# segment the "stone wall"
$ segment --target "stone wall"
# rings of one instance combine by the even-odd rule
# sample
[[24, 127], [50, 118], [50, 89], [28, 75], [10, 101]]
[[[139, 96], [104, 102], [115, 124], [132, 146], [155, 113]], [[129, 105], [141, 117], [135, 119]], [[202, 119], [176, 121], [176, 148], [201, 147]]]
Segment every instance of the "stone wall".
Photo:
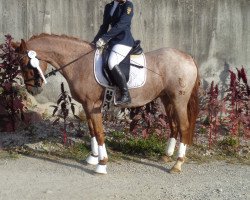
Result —
[[[228, 67], [236, 67], [245, 66], [249, 77], [250, 71], [250, 0], [133, 0], [135, 9], [135, 13], [132, 30], [135, 38], [142, 40], [142, 45], [145, 51], [149, 51], [163, 47], [171, 47], [180, 49], [192, 55], [197, 61], [200, 67], [200, 72], [205, 84], [214, 80], [224, 84]], [[17, 41], [22, 38], [27, 39], [35, 34], [39, 34], [43, 32], [58, 34], [64, 34], [74, 36], [88, 41], [92, 40], [102, 21], [103, 7], [109, 0], [0, 0], [0, 43], [3, 42], [4, 35], [10, 33]], [[38, 99], [42, 102], [55, 99], [60, 92], [59, 85], [63, 78], [58, 78], [53, 80], [57, 84], [53, 84], [54, 89], [46, 90]]]

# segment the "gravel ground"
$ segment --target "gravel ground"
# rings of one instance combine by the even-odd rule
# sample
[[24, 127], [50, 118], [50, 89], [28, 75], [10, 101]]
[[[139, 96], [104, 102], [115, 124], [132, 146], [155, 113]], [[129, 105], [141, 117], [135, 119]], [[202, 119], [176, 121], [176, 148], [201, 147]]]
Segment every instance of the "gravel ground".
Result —
[[21, 158], [15, 159], [0, 159], [0, 200], [38, 200], [43, 199], [78, 200], [112, 200], [129, 199], [133, 200], [137, 199], [160, 200], [177, 200], [181, 199], [204, 200], [225, 200], [250, 200], [250, 167], [246, 165], [240, 165], [230, 164], [223, 162], [214, 162], [203, 164], [190, 163], [183, 165], [183, 172], [180, 174], [171, 174], [167, 172], [174, 163], [165, 164], [144, 159], [136, 161], [131, 161], [121, 160], [114, 162], [110, 162], [108, 166], [108, 175], [98, 175], [93, 172], [96, 167], [73, 161], [58, 159], [47, 159], [36, 157], [31, 157], [21, 156]]
[[[58, 200], [56, 199], [65, 200], [120, 200], [124, 199], [133, 200], [137, 199], [142, 200], [202, 200], [250, 200], [250, 165], [242, 165], [230, 164], [221, 161], [199, 164], [190, 162], [183, 165], [183, 172], [180, 174], [171, 174], [167, 171], [172, 167], [174, 163], [165, 164], [144, 159], [126, 160], [116, 160], [108, 163], [108, 175], [99, 175], [94, 173], [95, 166], [86, 165], [83, 161], [80, 163], [75, 161], [51, 157], [47, 159], [38, 155], [34, 156], [22, 156], [17, 159], [9, 159], [0, 156], [0, 200]], [[19, 131], [17, 134], [1, 133], [0, 142], [0, 154], [2, 148], [12, 148], [24, 146], [38, 150], [42, 141], [51, 137], [59, 138], [60, 131], [56, 128], [51, 129], [50, 122], [44, 122], [36, 126], [32, 126], [23, 131]], [[249, 154], [249, 143], [245, 148], [246, 154]]]

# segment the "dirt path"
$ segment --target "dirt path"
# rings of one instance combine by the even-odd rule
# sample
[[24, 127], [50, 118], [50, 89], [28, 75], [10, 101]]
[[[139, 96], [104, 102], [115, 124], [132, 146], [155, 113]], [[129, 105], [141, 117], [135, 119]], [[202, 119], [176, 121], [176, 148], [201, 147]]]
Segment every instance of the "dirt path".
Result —
[[245, 200], [250, 199], [250, 167], [245, 165], [234, 165], [223, 162], [216, 162], [199, 165], [197, 164], [187, 164], [183, 166], [184, 173], [180, 174], [169, 174], [167, 171], [173, 163], [165, 164], [146, 160], [134, 161], [121, 161], [109, 163], [108, 169], [109, 175], [98, 175], [93, 173], [95, 167], [72, 161], [64, 160], [46, 160], [36, 157], [29, 157], [23, 156], [17, 160], [9, 159], [0, 159], [0, 200], [38, 200], [43, 199], [78, 200], [112, 200], [129, 199], [133, 200], [138, 199], [171, 200], [188, 199], [197, 200], [216, 199]]

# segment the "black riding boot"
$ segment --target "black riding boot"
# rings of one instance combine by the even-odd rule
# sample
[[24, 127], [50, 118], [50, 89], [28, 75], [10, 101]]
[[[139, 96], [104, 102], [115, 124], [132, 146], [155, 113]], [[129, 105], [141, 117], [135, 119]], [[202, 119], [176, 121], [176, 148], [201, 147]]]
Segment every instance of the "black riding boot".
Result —
[[131, 98], [128, 89], [125, 75], [123, 73], [119, 68], [117, 64], [111, 71], [112, 75], [113, 78], [116, 84], [120, 90], [121, 92], [121, 97], [116, 100], [117, 105], [122, 105], [131, 103]]

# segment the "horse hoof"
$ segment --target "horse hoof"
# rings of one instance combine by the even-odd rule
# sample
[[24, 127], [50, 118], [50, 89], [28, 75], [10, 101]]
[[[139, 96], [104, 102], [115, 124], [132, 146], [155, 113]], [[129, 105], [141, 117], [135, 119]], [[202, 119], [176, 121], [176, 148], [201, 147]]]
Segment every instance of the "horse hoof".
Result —
[[97, 165], [99, 161], [98, 160], [98, 156], [89, 155], [86, 160], [87, 163], [93, 165]]
[[106, 171], [107, 166], [105, 165], [101, 165], [99, 164], [96, 169], [95, 172], [99, 174], [107, 174], [107, 169]]
[[173, 161], [171, 157], [166, 155], [164, 156], [163, 157], [162, 155], [161, 160], [166, 163], [171, 162]]
[[181, 170], [175, 167], [172, 167], [170, 171], [168, 171], [172, 174], [180, 173], [181, 171]]

